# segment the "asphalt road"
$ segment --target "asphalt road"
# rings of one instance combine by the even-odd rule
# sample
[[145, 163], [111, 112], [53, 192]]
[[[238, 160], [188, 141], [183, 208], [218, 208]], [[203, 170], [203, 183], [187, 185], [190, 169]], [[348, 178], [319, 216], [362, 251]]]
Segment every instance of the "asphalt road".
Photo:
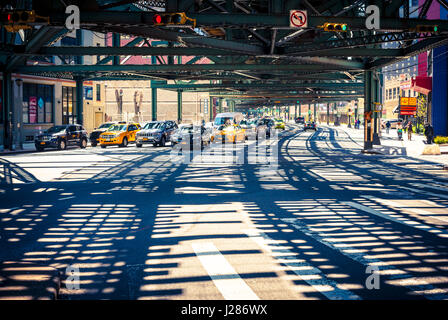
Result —
[[[278, 146], [269, 142], [259, 144], [274, 147], [256, 161], [254, 142], [234, 146], [235, 150], [223, 157], [219, 146], [213, 146], [199, 161], [186, 163], [172, 161], [171, 148], [93, 148], [11, 155], [0, 158], [0, 261], [24, 261], [56, 268], [64, 274], [60, 299], [228, 299], [233, 300], [286, 299], [448, 299], [448, 176], [437, 165], [402, 156], [362, 155], [360, 141], [354, 140], [340, 129], [322, 127], [316, 132], [303, 132], [298, 126], [291, 126], [279, 138]], [[65, 287], [73, 278], [67, 271], [67, 265], [79, 269], [79, 288]], [[25, 281], [12, 293], [17, 296], [28, 296], [31, 284]], [[229, 159], [237, 159], [236, 163], [225, 163]], [[269, 156], [276, 153], [278, 147], [278, 159]]]

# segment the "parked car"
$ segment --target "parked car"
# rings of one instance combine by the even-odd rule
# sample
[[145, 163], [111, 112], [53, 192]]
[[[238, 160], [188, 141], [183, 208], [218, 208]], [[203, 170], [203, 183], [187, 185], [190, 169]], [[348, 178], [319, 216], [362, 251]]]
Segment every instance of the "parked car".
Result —
[[240, 128], [242, 127], [238, 125], [234, 125], [230, 124], [232, 125], [222, 125], [218, 127], [212, 135], [211, 138], [211, 142], [219, 142], [223, 143], [230, 142], [234, 143], [241, 142], [245, 142], [246, 139], [244, 129]]
[[303, 124], [301, 125], [305, 124], [305, 117], [300, 116], [299, 118], [298, 116], [295, 120], [295, 123], [298, 124]]
[[129, 143], [136, 142], [136, 134], [141, 128], [140, 124], [136, 123], [117, 123], [108, 128], [106, 132], [102, 133], [100, 136], [99, 141], [101, 148], [105, 148], [112, 145], [117, 145], [120, 147], [127, 147]]
[[60, 150], [65, 150], [67, 146], [71, 146], [76, 145], [82, 148], [86, 148], [88, 139], [86, 130], [80, 125], [75, 124], [69, 125], [54, 126], [45, 131], [41, 134], [37, 135], [35, 139], [35, 146], [37, 151], [42, 151], [46, 148], [56, 148]]
[[142, 129], [137, 135], [136, 147], [141, 147], [145, 144], [153, 144], [154, 147], [159, 146], [165, 147], [166, 142], [171, 142], [171, 137], [178, 127], [178, 125], [173, 121], [154, 121], [146, 124]]
[[190, 150], [196, 149], [194, 150], [202, 149], [210, 144], [211, 140], [211, 131], [203, 126], [186, 125], [179, 128], [176, 132], [172, 137], [172, 144], [173, 146], [178, 143], [184, 146], [189, 146]]
[[106, 132], [108, 128], [117, 123], [115, 122], [108, 122], [102, 124], [97, 128], [93, 129], [95, 130], [91, 132], [89, 138], [92, 147], [96, 147], [99, 143], [99, 138], [102, 133]]
[[388, 119], [390, 120], [385, 119], [383, 120], [381, 120], [381, 127], [384, 129], [386, 127], [386, 123], [389, 122], [390, 122], [391, 126], [391, 129], [396, 129], [398, 123], [404, 123], [404, 120], [402, 119]]
[[304, 126], [304, 131], [311, 130], [317, 131], [317, 127], [315, 123], [316, 122], [306, 122]]

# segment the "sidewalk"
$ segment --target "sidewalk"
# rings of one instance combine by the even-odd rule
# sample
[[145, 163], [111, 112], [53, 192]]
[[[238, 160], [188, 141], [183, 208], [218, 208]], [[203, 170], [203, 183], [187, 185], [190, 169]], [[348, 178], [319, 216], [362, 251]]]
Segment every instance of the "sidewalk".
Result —
[[1, 147], [0, 145], [0, 156], [5, 155], [13, 154], [24, 153], [35, 152], [36, 150], [34, 143], [35, 142], [31, 142], [26, 143], [23, 143], [23, 149], [17, 149], [17, 148], [14, 150], [4, 150], [2, 145]]
[[[423, 150], [427, 145], [425, 144], [426, 138], [424, 135], [418, 135], [414, 133], [411, 141], [408, 140], [407, 133], [403, 133], [403, 141], [399, 141], [396, 129], [391, 129], [388, 135], [385, 130], [382, 130], [382, 135], [380, 138], [381, 146], [374, 146], [374, 150], [386, 155], [401, 155], [423, 160], [437, 163], [448, 166], [448, 154], [434, 155], [422, 155]], [[346, 132], [358, 143], [363, 144], [364, 134], [362, 128], [358, 130], [343, 125], [341, 126], [332, 128], [338, 128]], [[441, 152], [448, 152], [448, 147], [441, 147]]]

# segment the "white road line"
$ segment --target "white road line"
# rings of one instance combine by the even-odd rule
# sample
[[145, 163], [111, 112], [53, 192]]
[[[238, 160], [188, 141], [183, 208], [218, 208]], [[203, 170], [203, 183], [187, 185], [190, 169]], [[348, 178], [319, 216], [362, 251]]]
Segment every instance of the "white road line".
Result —
[[338, 283], [327, 278], [321, 270], [304, 261], [300, 261], [293, 252], [287, 249], [283, 249], [283, 246], [278, 244], [272, 243], [266, 244], [273, 240], [264, 233], [255, 229], [244, 231], [250, 238], [266, 251], [272, 253], [275, 249], [275, 253], [285, 253], [279, 257], [284, 260], [291, 260], [280, 262], [284, 265], [287, 266], [289, 270], [293, 272], [302, 280], [306, 282], [329, 299], [332, 300], [361, 300], [362, 298], [350, 291], [338, 287]]
[[[428, 188], [445, 192], [448, 192], [448, 188], [441, 187], [428, 184], [415, 183], [411, 183], [411, 185], [418, 187], [424, 188]], [[429, 193], [428, 194], [436, 196], [440, 196], [446, 199], [448, 199], [448, 196], [444, 195]], [[420, 193], [420, 190], [417, 192]], [[415, 189], [414, 191], [416, 191]]]
[[[419, 230], [428, 232], [432, 234], [437, 235], [443, 238], [448, 238], [448, 231], [432, 226], [427, 225], [416, 221], [411, 220], [407, 218], [401, 218], [399, 219], [386, 214], [366, 206], [357, 203], [351, 202], [342, 202], [342, 204], [347, 205], [352, 207], [366, 212], [390, 221], [392, 221], [406, 226], [415, 228]], [[362, 196], [365, 198], [375, 201], [376, 197], [370, 196]]]
[[[420, 215], [429, 216], [430, 218], [444, 222], [448, 222], [448, 218], [440, 217], [437, 216], [437, 213], [432, 212], [428, 210], [418, 207], [408, 207], [404, 204], [399, 203], [391, 200], [385, 199], [379, 199], [375, 197], [371, 197], [371, 199], [382, 204], [397, 208], [399, 208], [402, 210], [406, 211]], [[444, 207], [433, 207], [436, 209], [447, 209]], [[429, 202], [431, 201], [425, 200], [423, 200]]]
[[235, 270], [215, 246], [212, 242], [208, 242], [206, 243], [196, 243], [192, 244], [193, 249], [204, 267], [218, 289], [226, 300], [259, 300], [259, 298], [239, 275]]
[[[309, 229], [307, 225], [295, 218], [289, 218], [287, 219], [280, 219], [285, 222], [288, 223], [296, 229], [311, 237], [330, 248], [339, 252], [353, 260], [357, 261], [367, 267], [370, 266], [377, 266], [380, 273], [381, 277], [387, 277], [388, 280], [400, 281], [400, 285], [404, 286], [417, 294], [421, 295], [430, 300], [448, 300], [448, 293], [447, 289], [437, 288], [421, 279], [410, 274], [405, 271], [398, 268], [391, 264], [387, 264], [381, 260], [371, 257], [366, 257], [369, 255], [358, 251], [356, 246], [343, 243], [342, 241], [329, 242], [322, 236], [317, 232]], [[423, 283], [421, 284], [411, 284], [413, 283]]]

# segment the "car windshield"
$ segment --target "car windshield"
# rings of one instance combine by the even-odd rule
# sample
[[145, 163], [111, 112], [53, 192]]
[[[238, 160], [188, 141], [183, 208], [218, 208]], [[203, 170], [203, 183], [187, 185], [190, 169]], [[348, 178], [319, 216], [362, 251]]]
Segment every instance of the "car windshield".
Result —
[[147, 130], [148, 129], [161, 129], [165, 128], [165, 123], [161, 122], [150, 122], [145, 125], [143, 129]]
[[218, 130], [221, 130], [231, 129], [235, 128], [231, 125], [222, 125], [220, 126], [219, 126]]
[[109, 128], [112, 124], [110, 123], [103, 123], [105, 124], [101, 124], [99, 127], [99, 129]]
[[190, 133], [197, 132], [199, 128], [195, 128], [192, 126], [184, 126], [186, 127], [182, 127], [180, 130], [181, 133]]
[[55, 126], [50, 128], [45, 132], [50, 134], [54, 133], [57, 133], [65, 130], [66, 128], [66, 126]]
[[246, 120], [242, 120], [240, 123], [240, 125], [246, 125], [250, 124], [250, 122]]
[[127, 127], [127, 125], [123, 124], [115, 124], [117, 125], [113, 125], [107, 130], [110, 131], [126, 131]]
[[230, 125], [233, 121], [233, 118], [231, 117], [219, 117], [221, 118], [216, 118], [215, 121], [215, 125], [217, 125], [217, 126], [226, 124], [228, 122]]

